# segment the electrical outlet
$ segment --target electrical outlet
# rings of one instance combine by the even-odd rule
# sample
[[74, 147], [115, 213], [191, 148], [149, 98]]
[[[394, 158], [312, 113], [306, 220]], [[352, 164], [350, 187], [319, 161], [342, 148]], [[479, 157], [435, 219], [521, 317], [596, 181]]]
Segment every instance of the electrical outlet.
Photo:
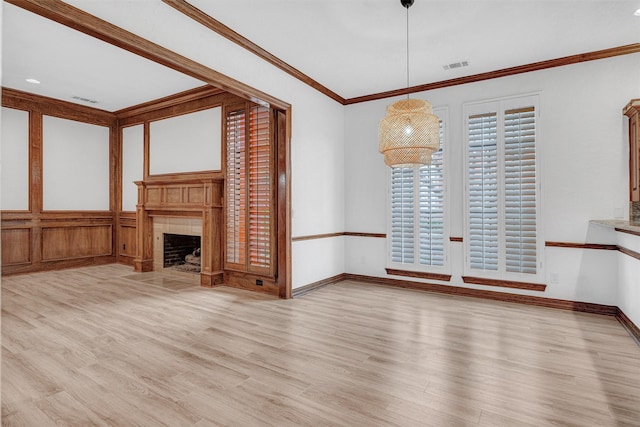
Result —
[[550, 282], [553, 284], [558, 284], [559, 282], [559, 274], [556, 272], [552, 272], [550, 276]]
[[123, 244], [122, 247], [123, 250], [126, 250], [126, 244]]
[[260, 279], [256, 279], [256, 285], [259, 286], [263, 286], [263, 281]]

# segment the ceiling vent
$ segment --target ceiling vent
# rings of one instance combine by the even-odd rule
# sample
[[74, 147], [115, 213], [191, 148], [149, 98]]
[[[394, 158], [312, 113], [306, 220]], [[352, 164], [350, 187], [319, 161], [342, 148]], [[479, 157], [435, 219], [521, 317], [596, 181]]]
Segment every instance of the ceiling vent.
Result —
[[444, 65], [443, 64], [443, 69], [446, 70], [456, 69], [459, 68], [466, 67], [469, 65], [468, 61], [461, 61], [459, 62], [452, 63]]
[[77, 96], [73, 96], [72, 99], [78, 100], [84, 102], [95, 104], [99, 103], [98, 102], [97, 100], [94, 100], [82, 97]]

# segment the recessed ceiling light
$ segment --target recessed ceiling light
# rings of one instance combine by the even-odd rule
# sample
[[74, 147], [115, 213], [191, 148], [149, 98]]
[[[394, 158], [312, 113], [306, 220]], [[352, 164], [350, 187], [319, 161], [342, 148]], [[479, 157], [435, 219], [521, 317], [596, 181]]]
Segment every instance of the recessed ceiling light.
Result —
[[36, 79], [31, 78], [27, 78], [26, 81], [26, 82], [34, 84], [41, 84], [39, 83], [41, 82]]
[[640, 16], [640, 9], [637, 9], [634, 14], [636, 16]]

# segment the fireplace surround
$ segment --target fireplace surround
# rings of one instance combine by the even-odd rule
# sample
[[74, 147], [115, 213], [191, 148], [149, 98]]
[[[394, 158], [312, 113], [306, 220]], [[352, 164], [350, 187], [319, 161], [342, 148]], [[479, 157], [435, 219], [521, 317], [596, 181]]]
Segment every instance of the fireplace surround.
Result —
[[223, 283], [222, 258], [222, 205], [223, 183], [222, 177], [213, 173], [197, 174], [176, 174], [150, 178], [144, 181], [137, 181], [138, 189], [138, 203], [136, 207], [136, 256], [134, 262], [134, 270], [140, 272], [163, 269], [163, 233], [195, 235], [201, 236], [201, 261], [200, 284], [209, 287]]

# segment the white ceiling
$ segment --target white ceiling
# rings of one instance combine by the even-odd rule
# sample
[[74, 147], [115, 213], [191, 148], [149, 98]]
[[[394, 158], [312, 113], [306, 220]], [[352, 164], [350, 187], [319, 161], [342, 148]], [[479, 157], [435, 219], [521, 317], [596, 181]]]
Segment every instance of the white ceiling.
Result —
[[[640, 42], [640, 18], [633, 13], [640, 8], [640, 0], [416, 0], [410, 11], [410, 85], [424, 84], [566, 56]], [[341, 96], [350, 98], [406, 87], [406, 11], [397, 0], [191, 0], [190, 3]], [[201, 82], [3, 2], [2, 42], [2, 86], [9, 87], [112, 111], [199, 86]], [[173, 50], [181, 49], [175, 40], [193, 39], [194, 49], [208, 49], [202, 44], [203, 27], [158, 0], [67, 0], [70, 4]], [[468, 67], [444, 71], [443, 64], [468, 60]], [[74, 100], [73, 96], [97, 100], [97, 104]], [[41, 80], [40, 86], [26, 83], [26, 77]], [[192, 57], [187, 50], [179, 53]]]

